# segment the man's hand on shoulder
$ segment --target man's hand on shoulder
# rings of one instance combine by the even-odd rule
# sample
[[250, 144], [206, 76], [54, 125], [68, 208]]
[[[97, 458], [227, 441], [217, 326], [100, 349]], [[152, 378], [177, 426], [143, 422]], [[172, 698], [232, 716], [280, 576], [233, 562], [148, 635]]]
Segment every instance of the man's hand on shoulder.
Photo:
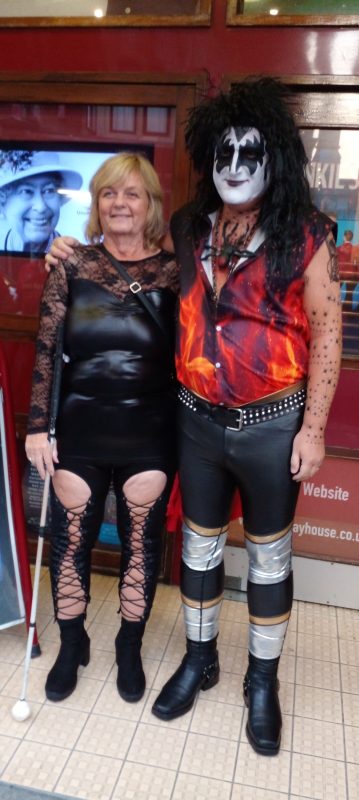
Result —
[[45, 268], [47, 272], [50, 272], [52, 268], [57, 266], [59, 258], [65, 260], [70, 256], [74, 254], [74, 248], [81, 243], [76, 238], [68, 236], [56, 237], [53, 242], [49, 251], [45, 256]]
[[161, 245], [163, 249], [164, 250], [168, 252], [173, 253], [174, 251], [174, 246], [173, 241], [171, 235], [169, 231], [168, 230], [161, 241]]

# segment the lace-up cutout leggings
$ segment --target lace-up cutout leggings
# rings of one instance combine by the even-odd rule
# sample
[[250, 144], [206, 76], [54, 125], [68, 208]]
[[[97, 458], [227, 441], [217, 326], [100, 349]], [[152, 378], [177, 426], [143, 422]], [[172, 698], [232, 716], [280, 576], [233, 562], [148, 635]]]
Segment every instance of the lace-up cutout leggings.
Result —
[[146, 621], [151, 610], [157, 582], [161, 555], [161, 535], [173, 475], [166, 474], [166, 469], [144, 469], [128, 476], [122, 469], [109, 465], [89, 465], [78, 459], [61, 460], [54, 475], [51, 499], [52, 527], [50, 558], [50, 568], [55, 615], [56, 619], [69, 619], [85, 613], [90, 597], [90, 582], [91, 550], [98, 536], [103, 517], [106, 497], [112, 480], [117, 504], [117, 523], [121, 544], [121, 563], [119, 588], [121, 613], [126, 619], [134, 621]]

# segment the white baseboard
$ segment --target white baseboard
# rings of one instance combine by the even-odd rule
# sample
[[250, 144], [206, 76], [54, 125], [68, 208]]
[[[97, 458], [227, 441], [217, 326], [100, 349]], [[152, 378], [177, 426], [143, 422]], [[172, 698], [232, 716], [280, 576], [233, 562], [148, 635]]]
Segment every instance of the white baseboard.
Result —
[[[294, 556], [293, 561], [294, 583], [294, 599], [315, 603], [325, 604], [359, 610], [359, 575], [358, 566], [353, 565]], [[245, 549], [240, 547], [226, 547], [224, 559], [226, 575], [240, 578], [240, 591], [246, 591], [248, 574], [248, 558]]]

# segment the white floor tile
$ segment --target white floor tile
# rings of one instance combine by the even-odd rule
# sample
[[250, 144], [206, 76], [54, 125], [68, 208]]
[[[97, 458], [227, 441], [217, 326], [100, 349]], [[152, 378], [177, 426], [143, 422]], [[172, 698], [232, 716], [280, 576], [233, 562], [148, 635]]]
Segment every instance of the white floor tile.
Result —
[[296, 601], [279, 667], [280, 695], [283, 718], [282, 744], [279, 755], [269, 759], [254, 753], [244, 732], [248, 713], [243, 703], [242, 682], [247, 666], [248, 631], [246, 602], [224, 599], [218, 646], [221, 670], [219, 683], [208, 692], [200, 692], [190, 712], [170, 722], [159, 721], [151, 712], [153, 702], [185, 654], [185, 635], [178, 587], [159, 585], [152, 614], [145, 633], [142, 651], [146, 682], [146, 693], [139, 703], [125, 703], [117, 693], [114, 639], [119, 626], [117, 579], [103, 575], [92, 575], [91, 600], [86, 624], [91, 640], [91, 659], [88, 667], [79, 669], [77, 690], [65, 701], [53, 704], [46, 700], [44, 689], [46, 676], [57, 655], [59, 646], [58, 626], [54, 624], [48, 568], [42, 568], [38, 624], [42, 656], [31, 661], [27, 693], [31, 716], [22, 723], [13, 721], [11, 709], [20, 695], [27, 633], [24, 625], [0, 632], [0, 780], [32, 789], [91, 800], [241, 800], [359, 800], [359, 612]]

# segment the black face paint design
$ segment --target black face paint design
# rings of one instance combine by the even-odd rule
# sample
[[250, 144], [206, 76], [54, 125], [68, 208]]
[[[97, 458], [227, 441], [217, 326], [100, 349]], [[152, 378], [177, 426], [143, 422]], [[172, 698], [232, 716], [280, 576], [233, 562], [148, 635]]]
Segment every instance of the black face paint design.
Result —
[[265, 193], [270, 181], [269, 157], [267, 153], [265, 139], [259, 130], [255, 128], [237, 126], [226, 129], [222, 135], [215, 153], [213, 168], [213, 182], [219, 196], [223, 203], [240, 208], [250, 208]]
[[263, 161], [265, 153], [265, 139], [259, 131], [259, 139], [252, 134], [250, 137], [244, 138], [247, 132], [254, 129], [246, 127], [236, 127], [224, 133], [216, 149], [215, 162], [215, 168], [218, 174], [225, 168], [230, 171], [235, 153], [237, 149], [233, 141], [233, 136], [230, 131], [234, 131], [238, 143], [242, 143], [238, 146], [237, 157], [234, 167], [234, 172], [237, 172], [241, 166], [246, 166], [251, 176], [254, 174], [258, 167], [263, 165]]

